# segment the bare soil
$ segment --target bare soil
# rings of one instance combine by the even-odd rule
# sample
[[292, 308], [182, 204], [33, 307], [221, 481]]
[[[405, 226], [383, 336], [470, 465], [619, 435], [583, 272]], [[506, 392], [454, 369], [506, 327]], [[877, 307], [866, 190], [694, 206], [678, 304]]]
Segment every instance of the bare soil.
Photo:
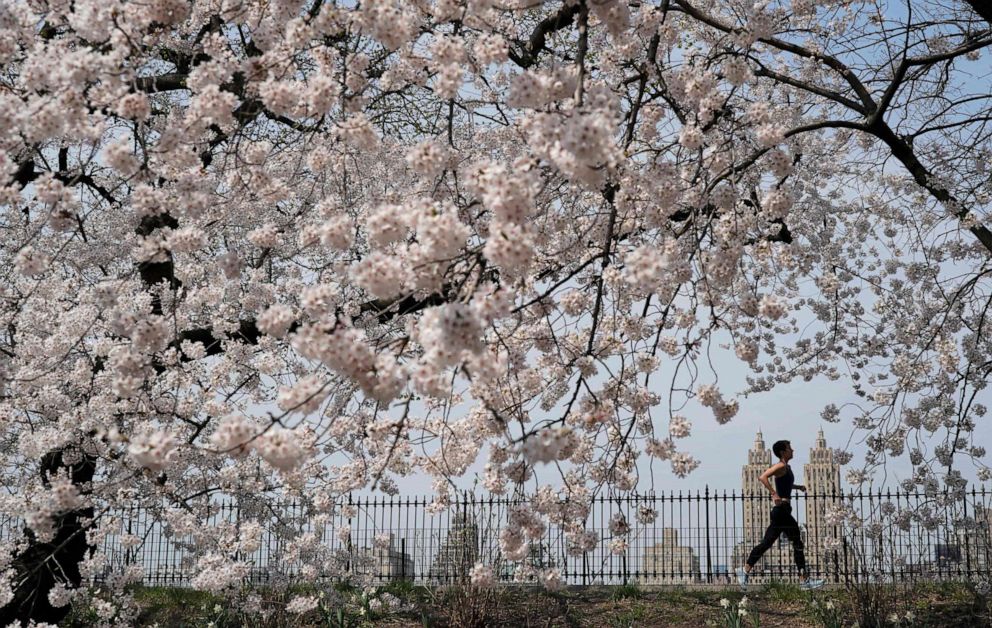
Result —
[[[133, 594], [139, 609], [136, 626], [219, 628], [250, 625], [259, 628], [306, 628], [313, 627], [356, 628], [382, 627], [455, 628], [521, 627], [606, 628], [663, 627], [668, 628], [727, 627], [723, 598], [733, 612], [745, 594], [736, 588], [714, 589], [611, 587], [574, 587], [553, 593], [537, 587], [508, 587], [484, 590], [466, 587], [430, 589], [401, 582], [370, 592], [339, 584], [326, 589], [300, 588], [249, 591], [263, 599], [264, 613], [248, 614], [226, 598], [185, 589], [139, 588]], [[963, 584], [926, 584], [884, 590], [884, 609], [873, 616], [858, 611], [857, 596], [841, 588], [826, 588], [810, 593], [792, 585], [775, 584], [748, 588], [745, 621], [738, 628], [830, 628], [858, 626], [862, 628], [992, 628], [992, 599]], [[303, 615], [285, 613], [286, 602], [299, 595], [320, 597], [320, 607]], [[80, 602], [65, 626], [93, 626], [97, 618], [93, 607]], [[840, 623], [824, 622], [823, 609], [830, 605], [836, 609]], [[390, 599], [394, 607], [387, 609], [369, 601]]]

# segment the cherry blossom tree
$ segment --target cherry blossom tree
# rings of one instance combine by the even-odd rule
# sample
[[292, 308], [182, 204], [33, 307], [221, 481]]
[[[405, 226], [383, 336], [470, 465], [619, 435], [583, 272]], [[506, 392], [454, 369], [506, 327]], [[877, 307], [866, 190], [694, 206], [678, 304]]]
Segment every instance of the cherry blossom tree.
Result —
[[[287, 497], [300, 498], [316, 522], [327, 522], [342, 495], [360, 488], [396, 492], [396, 478], [422, 472], [434, 479], [436, 510], [448, 507], [456, 480], [478, 464], [487, 491], [534, 493], [500, 536], [506, 557], [523, 557], [550, 520], [563, 526], [578, 554], [596, 544], [584, 525], [592, 495], [638, 488], [638, 457], [663, 459], [680, 478], [700, 464], [680, 443], [696, 421], [731, 421], [752, 395], [794, 382], [851, 381], [854, 401], [822, 408], [823, 420], [846, 422], [866, 441], [868, 456], [848, 480], [864, 482], [891, 457], [909, 456], [913, 488], [964, 490], [963, 464], [987, 480], [980, 426], [992, 358], [989, 230], [992, 12], [979, 0], [852, 1], [540, 0], [208, 1], [18, 0], [0, 5], [0, 273], [0, 432], [5, 514], [23, 519], [24, 531], [3, 543], [0, 592], [4, 619], [59, 621], [81, 585], [104, 568], [95, 546], [110, 532], [112, 508], [141, 504], [179, 534], [197, 531], [197, 587], [223, 592], [241, 581], [258, 519], [235, 529], [205, 526], [211, 502], [225, 497], [257, 513]], [[317, 537], [294, 538], [300, 579], [333, 569]], [[731, 359], [751, 370], [745, 389], [728, 389], [719, 379]], [[124, 595], [106, 606], [105, 621], [127, 622], [134, 608]], [[609, 523], [619, 552], [630, 525], [623, 518]], [[123, 588], [134, 572], [108, 583]]]

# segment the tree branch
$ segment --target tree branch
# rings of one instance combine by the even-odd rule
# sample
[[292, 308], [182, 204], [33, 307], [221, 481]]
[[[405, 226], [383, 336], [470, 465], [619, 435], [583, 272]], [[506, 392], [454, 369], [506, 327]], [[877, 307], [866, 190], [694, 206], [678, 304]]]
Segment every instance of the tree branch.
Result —
[[[841, 75], [857, 95], [865, 110], [872, 112], [875, 108], [875, 104], [868, 91], [849, 67], [838, 59], [832, 56], [810, 50], [804, 47], [773, 37], [759, 39], [764, 43], [801, 57], [813, 59], [821, 62]], [[678, 9], [705, 24], [729, 34], [733, 34], [738, 30], [715, 19], [692, 6], [687, 0], [674, 0]]]
[[526, 46], [521, 42], [517, 43], [522, 46], [522, 50], [518, 53], [511, 48], [509, 54], [510, 59], [521, 68], [529, 68], [537, 63], [539, 53], [545, 49], [547, 35], [570, 26], [580, 9], [579, 3], [571, 5], [563, 5], [557, 13], [542, 20], [532, 33]]
[[[884, 122], [878, 121], [866, 129], [884, 142], [889, 148], [893, 156], [905, 166], [917, 183], [929, 191], [932, 196], [950, 209], [952, 213], [960, 219], [964, 219], [969, 213], [948, 190], [936, 184], [931, 173], [917, 158], [910, 144], [900, 137]], [[976, 224], [967, 229], [975, 235], [985, 248], [992, 254], [992, 233], [984, 225]]]

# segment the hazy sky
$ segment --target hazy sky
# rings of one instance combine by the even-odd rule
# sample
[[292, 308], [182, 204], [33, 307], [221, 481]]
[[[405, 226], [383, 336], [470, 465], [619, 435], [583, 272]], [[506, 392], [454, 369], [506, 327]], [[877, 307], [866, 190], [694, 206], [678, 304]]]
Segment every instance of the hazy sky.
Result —
[[[667, 461], [651, 460], [643, 454], [640, 460], [641, 480], [637, 490], [645, 492], [653, 487], [656, 492], [700, 489], [708, 485], [711, 489], [728, 490], [741, 488], [741, 471], [758, 430], [762, 430], [767, 448], [777, 439], [790, 439], [797, 454], [793, 463], [800, 483], [802, 465], [808, 462], [809, 449], [813, 446], [818, 430], [823, 429], [828, 446], [846, 449], [854, 454], [850, 467], [859, 464], [866, 449], [856, 440], [851, 440], [852, 430], [848, 422], [830, 423], [820, 418], [820, 411], [828, 402], [838, 405], [859, 400], [851, 391], [849, 383], [843, 380], [833, 382], [819, 378], [811, 382], [796, 382], [778, 387], [771, 391], [740, 399], [741, 411], [730, 423], [719, 425], [709, 410], [692, 401], [681, 413], [693, 420], [692, 436], [679, 441], [680, 449], [690, 452], [701, 461], [700, 467], [683, 480], [673, 475]], [[737, 379], [742, 383], [746, 370], [737, 358], [722, 357], [716, 365], [721, 371], [721, 387], [726, 386], [727, 396], [741, 388], [730, 384]], [[907, 457], [889, 461], [885, 471], [876, 472], [874, 486], [892, 487], [895, 482], [909, 476], [910, 466]], [[397, 479], [402, 494], [430, 494], [430, 480], [422, 476]], [[974, 481], [974, 469], [962, 459], [959, 468], [966, 477]], [[470, 488], [475, 475], [471, 471], [457, 483], [461, 488]], [[668, 381], [658, 377], [653, 388], [657, 393], [667, 391]], [[547, 478], [553, 482], [557, 472], [547, 468]], [[992, 449], [992, 442], [978, 443]], [[484, 460], [487, 453], [484, 448], [479, 460]], [[864, 437], [859, 431], [854, 438]], [[481, 471], [482, 465], [478, 464], [474, 468]], [[662, 421], [656, 418], [656, 426]]]

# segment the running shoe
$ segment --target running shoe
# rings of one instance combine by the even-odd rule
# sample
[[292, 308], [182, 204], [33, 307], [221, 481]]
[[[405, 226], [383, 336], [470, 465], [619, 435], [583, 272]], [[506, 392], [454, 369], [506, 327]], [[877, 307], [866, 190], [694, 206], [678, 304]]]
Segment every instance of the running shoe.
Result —
[[747, 587], [749, 575], [744, 568], [738, 568], [736, 571], [738, 584], [743, 588]]

